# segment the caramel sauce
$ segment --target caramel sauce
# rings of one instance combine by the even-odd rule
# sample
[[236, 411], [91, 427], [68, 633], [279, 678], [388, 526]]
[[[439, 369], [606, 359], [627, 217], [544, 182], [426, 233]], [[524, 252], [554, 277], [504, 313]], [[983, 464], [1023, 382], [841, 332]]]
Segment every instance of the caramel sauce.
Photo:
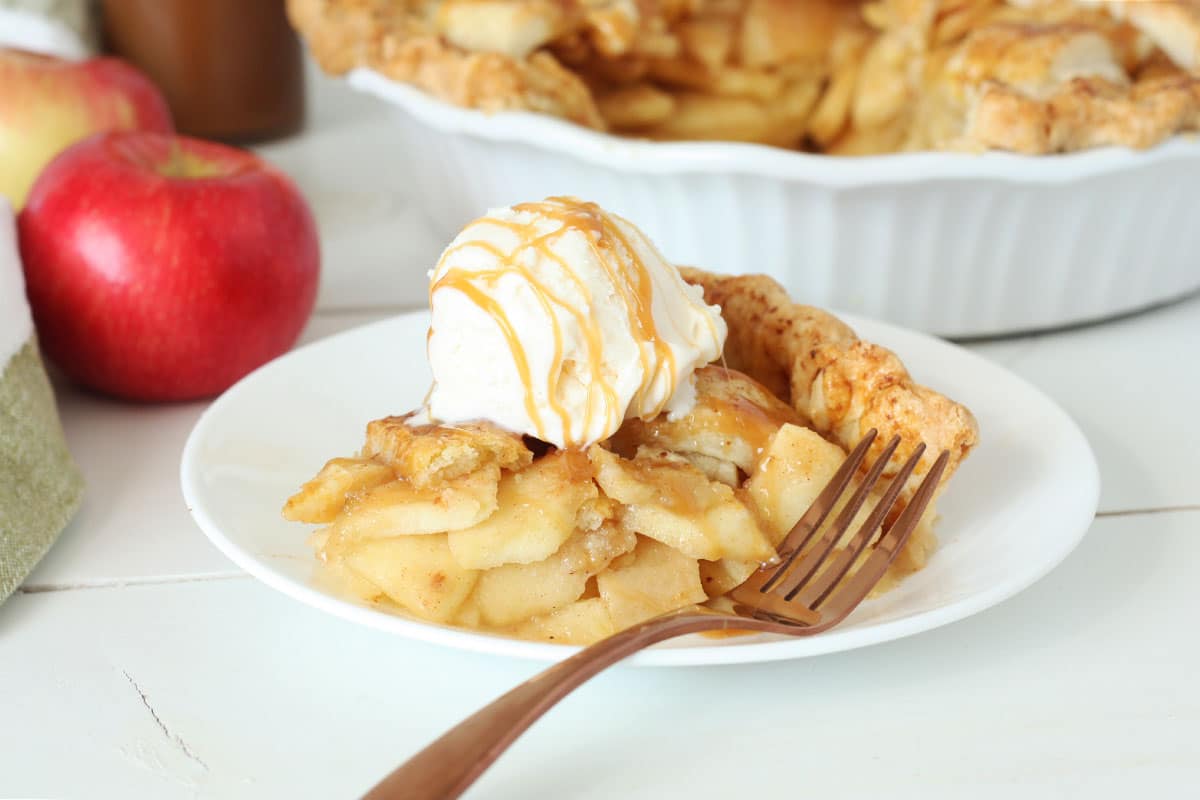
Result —
[[629, 467], [640, 484], [651, 488], [655, 495], [655, 503], [700, 523], [705, 511], [713, 505], [713, 485], [693, 466], [685, 462], [680, 463], [664, 460], [647, 461], [639, 459], [629, 462]]
[[738, 636], [745, 636], [753, 634], [757, 632], [753, 631], [732, 628], [723, 629], [699, 632], [701, 636], [714, 639], [723, 639]]
[[719, 546], [721, 542], [720, 520], [709, 516], [711, 512], [727, 501], [730, 487], [710, 480], [694, 466], [683, 460], [675, 460], [663, 455], [661, 459], [648, 460], [640, 459], [629, 461], [626, 466], [636, 477], [637, 482], [653, 495], [652, 502], [684, 518], [711, 544]]
[[700, 427], [727, 439], [742, 439], [758, 452], [765, 449], [774, 435], [783, 424], [794, 421], [781, 415], [774, 415], [760, 405], [745, 397], [722, 398], [708, 397], [703, 402], [710, 414], [697, 415]]
[[[561, 237], [573, 231], [582, 233], [627, 312], [629, 325], [639, 343], [642, 380], [632, 401], [640, 406], [663, 369], [671, 382], [658, 407], [649, 410], [648, 416], [658, 415], [677, 390], [675, 353], [659, 333], [653, 315], [653, 282], [651, 273], [614, 218], [595, 205], [570, 198], [550, 198], [545, 201], [514, 206], [514, 211], [532, 214], [536, 219], [526, 223], [489, 219], [476, 222], [508, 229], [518, 237], [518, 245], [507, 251], [481, 239], [466, 240], [446, 250], [436, 271], [445, 271], [430, 286], [430, 298], [440, 288], [456, 289], [495, 321], [507, 343], [524, 388], [526, 410], [540, 439], [548, 439], [546, 423], [538, 412], [534, 382], [527, 351], [506, 311], [491, 296], [486, 286], [506, 275], [517, 275], [530, 286], [552, 324], [553, 357], [544, 388], [550, 408], [561, 423], [566, 447], [576, 447], [586, 443], [572, 438], [570, 412], [559, 400], [560, 383], [566, 371], [564, 333], [554, 308], [560, 308], [572, 317], [586, 340], [587, 362], [587, 401], [582, 430], [586, 433], [601, 414], [606, 431], [618, 427], [627, 409], [620, 406], [615, 385], [603, 374], [603, 332], [592, 310], [593, 296], [576, 272], [552, 247]], [[557, 295], [545, 282], [538, 279], [522, 255], [533, 250], [537, 260], [556, 264], [565, 278], [577, 287], [584, 300], [582, 308]], [[469, 248], [483, 249], [497, 260], [497, 268], [478, 271], [454, 266], [454, 257]], [[537, 228], [548, 219], [560, 223], [558, 228], [544, 233]], [[715, 341], [720, 341], [715, 322], [703, 313]], [[654, 362], [645, 345], [651, 346]], [[694, 307], [700, 305], [688, 297]]]
[[713, 439], [721, 441], [728, 453], [724, 457], [749, 471], [754, 458], [765, 450], [780, 427], [788, 423], [798, 424], [800, 420], [792, 409], [769, 395], [767, 390], [739, 372], [709, 364], [697, 371], [697, 400], [692, 412], [673, 420], [661, 416], [646, 422], [635, 420], [625, 423], [612, 439], [615, 449], [625, 455], [632, 455], [640, 443], [659, 443], [677, 451], [711, 452]]
[[[526, 353], [507, 315], [497, 302], [484, 291], [471, 282], [469, 274], [458, 275], [456, 270], [450, 270], [439, 283], [459, 291], [476, 305], [490, 315], [500, 328], [510, 348], [518, 374], [526, 387], [532, 387], [532, 380]], [[525, 408], [538, 431], [539, 438], [544, 438], [544, 425], [531, 392], [526, 390]]]

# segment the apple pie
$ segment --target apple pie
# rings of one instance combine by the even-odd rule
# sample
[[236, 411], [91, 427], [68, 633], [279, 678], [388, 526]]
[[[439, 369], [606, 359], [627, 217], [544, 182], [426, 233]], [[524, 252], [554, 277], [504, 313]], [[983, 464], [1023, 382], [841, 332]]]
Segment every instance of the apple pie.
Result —
[[[686, 268], [680, 274], [709, 303], [718, 304], [729, 333], [720, 359], [694, 372], [694, 401], [687, 412], [627, 418], [610, 437], [579, 447], [558, 447], [489, 422], [437, 423], [422, 418], [428, 411], [370, 421], [362, 450], [355, 456], [332, 459], [285, 504], [286, 519], [323, 526], [310, 537], [324, 572], [342, 591], [362, 602], [434, 622], [536, 640], [584, 645], [663, 612], [720, 596], [776, 557], [775, 549], [867, 430], [875, 427], [881, 445], [896, 435], [902, 441], [888, 469], [900, 466], [922, 441], [933, 454], [947, 449], [952, 455], [939, 491], [978, 440], [975, 420], [966, 408], [915, 382], [893, 352], [858, 339], [850, 328], [826, 312], [793, 303], [779, 285], [764, 276], [727, 277]], [[932, 505], [877, 592], [924, 565], [935, 545]], [[924, 458], [913, 475], [913, 488], [932, 463]]]
[[334, 75], [365, 66], [455, 104], [486, 111], [525, 110], [552, 115], [601, 131], [646, 138], [747, 141], [817, 152], [848, 155], [921, 150], [1008, 150], [1039, 155], [1106, 145], [1148, 146], [1180, 132], [1200, 130], [1200, 0], [702, 0], [289, 0], [289, 14], [320, 64]]

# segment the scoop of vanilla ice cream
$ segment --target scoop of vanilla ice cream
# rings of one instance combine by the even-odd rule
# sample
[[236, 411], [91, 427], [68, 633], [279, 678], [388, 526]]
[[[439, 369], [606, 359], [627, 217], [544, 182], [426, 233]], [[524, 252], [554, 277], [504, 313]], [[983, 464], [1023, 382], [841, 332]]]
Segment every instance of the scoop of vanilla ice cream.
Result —
[[467, 226], [444, 252], [431, 275], [428, 355], [434, 381], [428, 400], [429, 416], [443, 424], [485, 419], [505, 428], [533, 436], [562, 448], [584, 446], [610, 437], [627, 418], [649, 419], [664, 412], [674, 416], [688, 412], [695, 403], [694, 370], [720, 356], [728, 332], [717, 307], [705, 304], [700, 288], [688, 285], [635, 225], [592, 204], [569, 198], [555, 198], [492, 211]]

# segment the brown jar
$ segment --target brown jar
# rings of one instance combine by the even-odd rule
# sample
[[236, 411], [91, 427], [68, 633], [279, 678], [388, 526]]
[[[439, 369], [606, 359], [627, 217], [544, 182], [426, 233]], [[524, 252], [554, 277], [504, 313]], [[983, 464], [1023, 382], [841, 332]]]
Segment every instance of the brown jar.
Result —
[[304, 115], [304, 71], [301, 45], [285, 14], [285, 0], [102, 0], [103, 26], [106, 48], [144, 70], [163, 89], [179, 132], [204, 138], [235, 142], [259, 141], [292, 133], [302, 127]]

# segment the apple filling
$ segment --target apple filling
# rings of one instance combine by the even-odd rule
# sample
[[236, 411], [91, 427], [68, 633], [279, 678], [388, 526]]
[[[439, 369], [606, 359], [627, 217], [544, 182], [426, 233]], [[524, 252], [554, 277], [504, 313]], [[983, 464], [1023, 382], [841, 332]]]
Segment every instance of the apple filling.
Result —
[[[697, 403], [691, 413], [679, 419], [629, 420], [613, 438], [582, 450], [550, 449], [483, 423], [460, 426], [412, 425], [402, 416], [370, 422], [366, 445], [358, 457], [333, 459], [285, 504], [285, 518], [324, 526], [310, 537], [326, 577], [355, 599], [430, 621], [544, 641], [585, 645], [656, 615], [723, 594], [775, 557], [775, 548], [843, 462], [846, 452], [805, 426], [795, 411], [744, 374], [713, 365], [697, 371]], [[933, 544], [929, 513], [892, 567], [893, 579], [921, 567]]]

